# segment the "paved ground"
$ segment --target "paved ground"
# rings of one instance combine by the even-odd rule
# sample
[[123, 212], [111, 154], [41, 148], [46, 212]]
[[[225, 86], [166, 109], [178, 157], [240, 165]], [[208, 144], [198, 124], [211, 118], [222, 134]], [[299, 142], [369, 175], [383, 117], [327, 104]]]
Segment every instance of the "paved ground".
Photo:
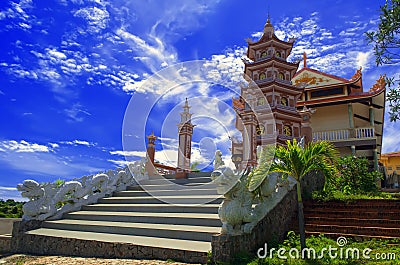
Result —
[[185, 265], [188, 263], [183, 263], [171, 261], [147, 260], [120, 259], [111, 259], [89, 258], [72, 257], [50, 256], [37, 256], [21, 255], [15, 254], [17, 255], [5, 256], [0, 256], [0, 265], [12, 265], [60, 265], [97, 265]]

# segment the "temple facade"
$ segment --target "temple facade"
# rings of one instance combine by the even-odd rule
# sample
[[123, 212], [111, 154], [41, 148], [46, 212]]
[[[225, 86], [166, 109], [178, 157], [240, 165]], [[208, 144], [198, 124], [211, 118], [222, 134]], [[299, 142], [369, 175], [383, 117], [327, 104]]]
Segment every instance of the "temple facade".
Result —
[[292, 81], [294, 85], [304, 87], [304, 91], [297, 103], [298, 110], [302, 110], [305, 107], [313, 109], [314, 113], [311, 120], [312, 136], [313, 141], [324, 140], [332, 142], [338, 149], [341, 155], [353, 155], [359, 157], [366, 157], [371, 161], [376, 169], [378, 168], [378, 160], [381, 153], [385, 105], [385, 79], [382, 75], [371, 88], [366, 92], [364, 92], [361, 68], [349, 79], [339, 77], [324, 73], [308, 67], [306, 61], [306, 56], [304, 56], [304, 67], [293, 77]]

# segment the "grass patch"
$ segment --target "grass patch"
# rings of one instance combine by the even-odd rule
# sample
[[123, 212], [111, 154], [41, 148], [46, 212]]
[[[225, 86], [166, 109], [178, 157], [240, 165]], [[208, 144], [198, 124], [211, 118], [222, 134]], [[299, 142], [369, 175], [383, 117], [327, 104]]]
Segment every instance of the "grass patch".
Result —
[[[302, 259], [301, 256], [299, 236], [290, 231], [286, 240], [272, 251], [272, 258], [270, 258], [271, 252], [269, 246], [266, 258], [260, 258], [242, 253], [236, 256], [230, 264], [241, 265], [270, 265], [274, 264], [297, 265], [323, 265], [327, 264], [338, 265], [390, 265], [399, 264], [400, 260], [400, 240], [379, 240], [375, 239], [363, 241], [356, 241], [347, 239], [347, 244], [340, 248], [335, 240], [328, 238], [323, 235], [307, 237], [307, 247], [315, 250], [315, 260], [312, 254], [309, 259]], [[359, 249], [359, 259], [357, 259], [356, 252], [353, 257], [352, 251], [348, 251], [348, 258], [346, 259], [346, 249]], [[294, 248], [299, 251], [299, 259], [291, 258], [290, 253], [296, 256], [295, 252], [288, 252]], [[287, 257], [287, 259], [278, 258], [278, 249], [286, 249], [282, 255]], [[365, 249], [371, 249], [367, 256], [371, 259], [362, 256]], [[329, 257], [329, 245], [332, 249], [332, 255], [337, 254], [336, 258]], [[387, 259], [377, 259], [385, 256]], [[336, 252], [333, 248], [337, 248]]]
[[398, 193], [380, 192], [369, 192], [361, 193], [347, 194], [341, 191], [334, 191], [327, 193], [322, 192], [324, 191], [321, 191], [317, 192], [313, 192], [312, 197], [313, 200], [322, 201], [334, 201], [332, 200], [345, 201], [364, 200], [380, 199], [385, 200], [399, 200], [400, 198], [400, 194]]

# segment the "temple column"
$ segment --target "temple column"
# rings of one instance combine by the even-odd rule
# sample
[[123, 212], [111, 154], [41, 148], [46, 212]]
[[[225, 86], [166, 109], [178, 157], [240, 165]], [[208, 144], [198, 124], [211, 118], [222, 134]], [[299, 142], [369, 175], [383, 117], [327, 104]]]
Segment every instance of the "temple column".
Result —
[[373, 106], [369, 106], [369, 113], [370, 125], [373, 126], [374, 126], [374, 110]]
[[[370, 105], [369, 108], [369, 115], [370, 123], [371, 127], [375, 127], [374, 120], [374, 109], [372, 105]], [[378, 159], [377, 148], [373, 149], [374, 168], [376, 170], [378, 170]]]
[[373, 150], [374, 165], [374, 169], [377, 170], [378, 170], [378, 165], [379, 167], [378, 162], [378, 157], [377, 150], [375, 147]]
[[146, 171], [150, 177], [151, 176], [158, 174], [154, 166], [155, 150], [155, 142], [157, 138], [154, 134], [154, 132], [152, 132], [152, 134], [147, 136], [148, 141], [147, 150], [147, 158], [145, 166]]
[[256, 145], [255, 138], [256, 132], [255, 130], [256, 126], [256, 122], [254, 114], [253, 113], [243, 118], [244, 129], [243, 134], [243, 157], [242, 168], [244, 169], [250, 166], [255, 166], [257, 162], [256, 159]]
[[[353, 110], [352, 105], [350, 102], [348, 105], [349, 127], [350, 129], [350, 138], [354, 138], [354, 125]], [[355, 144], [351, 146], [352, 155], [355, 156], [356, 154]]]

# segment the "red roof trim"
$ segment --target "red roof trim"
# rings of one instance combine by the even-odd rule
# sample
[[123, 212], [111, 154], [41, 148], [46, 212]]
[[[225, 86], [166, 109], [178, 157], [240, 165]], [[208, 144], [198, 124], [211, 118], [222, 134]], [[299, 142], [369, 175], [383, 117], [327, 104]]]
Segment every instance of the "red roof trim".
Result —
[[355, 95], [350, 95], [346, 96], [329, 98], [314, 100], [309, 100], [296, 103], [297, 107], [300, 107], [304, 105], [327, 103], [332, 102], [349, 100], [350, 99], [355, 99], [373, 97], [377, 96], [380, 94], [385, 91], [385, 87], [382, 87], [381, 89], [371, 92], [365, 92]]
[[[322, 72], [319, 71], [311, 68], [306, 67], [304, 68], [303, 68], [295, 74], [293, 78], [294, 78], [301, 73], [307, 70], [311, 72], [325, 76], [331, 78], [335, 79], [342, 82], [346, 82], [346, 83], [350, 81], [350, 80], [336, 76]], [[353, 81], [352, 79], [351, 81]]]

